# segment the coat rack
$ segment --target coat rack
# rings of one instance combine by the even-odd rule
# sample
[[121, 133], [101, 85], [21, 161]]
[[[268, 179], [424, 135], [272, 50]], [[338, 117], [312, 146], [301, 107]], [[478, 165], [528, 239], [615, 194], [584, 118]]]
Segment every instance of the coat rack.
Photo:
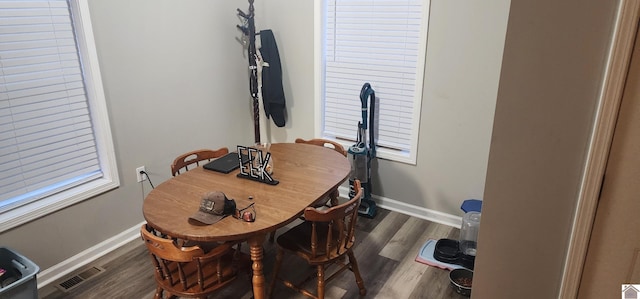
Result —
[[258, 58], [255, 43], [255, 35], [256, 37], [254, 18], [254, 0], [248, 0], [249, 4], [248, 14], [237, 8], [238, 15], [244, 19], [244, 25], [237, 25], [237, 28], [241, 30], [248, 40], [249, 42], [247, 52], [248, 50], [248, 58], [250, 74], [249, 83], [250, 92], [252, 97], [253, 105], [254, 131], [255, 138], [254, 140], [256, 144], [260, 144], [260, 125], [258, 87], [258, 73], [257, 60]]

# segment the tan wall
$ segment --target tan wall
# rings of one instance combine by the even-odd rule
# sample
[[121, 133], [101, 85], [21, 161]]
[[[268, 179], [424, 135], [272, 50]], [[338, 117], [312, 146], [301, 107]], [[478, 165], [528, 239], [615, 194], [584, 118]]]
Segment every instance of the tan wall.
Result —
[[514, 0], [511, 4], [487, 173], [473, 294], [473, 298], [557, 298], [569, 236], [588, 144], [610, 39], [617, 1], [528, 1]]

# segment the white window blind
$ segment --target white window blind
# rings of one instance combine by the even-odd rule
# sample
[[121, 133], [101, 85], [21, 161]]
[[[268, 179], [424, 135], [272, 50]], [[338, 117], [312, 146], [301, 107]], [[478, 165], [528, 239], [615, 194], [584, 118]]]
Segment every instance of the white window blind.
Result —
[[36, 1], [23, 0], [13, 1], [1, 0], [0, 6], [0, 212], [4, 212], [103, 177], [88, 101], [87, 90], [69, 4], [66, 0]]
[[357, 124], [362, 118], [359, 94], [362, 86], [366, 82], [370, 83], [375, 92], [379, 107], [377, 111], [377, 147], [407, 158], [415, 163], [415, 155], [422, 90], [424, 59], [426, 48], [426, 0], [326, 0], [324, 52], [324, 94], [323, 135], [338, 139], [355, 140]]

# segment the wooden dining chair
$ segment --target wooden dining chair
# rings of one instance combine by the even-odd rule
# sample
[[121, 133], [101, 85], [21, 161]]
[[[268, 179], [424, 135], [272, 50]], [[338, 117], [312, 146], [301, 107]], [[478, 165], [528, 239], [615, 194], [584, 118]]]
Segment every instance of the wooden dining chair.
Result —
[[217, 158], [221, 157], [229, 153], [228, 147], [223, 147], [216, 150], [204, 149], [197, 150], [185, 153], [175, 158], [171, 166], [171, 172], [174, 177], [182, 172], [187, 171], [195, 164], [196, 167], [199, 166], [202, 161], [210, 161]]
[[[319, 299], [325, 298], [325, 285], [343, 271], [349, 269], [354, 273], [356, 283], [362, 296], [367, 295], [363, 280], [360, 274], [353, 250], [355, 242], [355, 228], [358, 217], [358, 210], [363, 192], [360, 187], [360, 180], [355, 180], [354, 185], [359, 192], [350, 200], [344, 203], [322, 210], [312, 207], [307, 207], [304, 212], [305, 221], [284, 233], [277, 238], [277, 255], [269, 290], [269, 296], [273, 295], [276, 281], [281, 281], [284, 285], [309, 297]], [[310, 265], [316, 267], [316, 273], [305, 280], [294, 282], [288, 279], [282, 278], [279, 272], [286, 252], [303, 258]], [[315, 295], [302, 286], [315, 276], [317, 283], [317, 291]], [[325, 271], [332, 265], [338, 267], [333, 273], [325, 279]], [[348, 256], [348, 261], [343, 257]]]
[[332, 148], [346, 157], [347, 156], [347, 152], [341, 144], [331, 140], [318, 138], [314, 139], [306, 140], [301, 138], [297, 138], [294, 143], [303, 143]]
[[[307, 140], [300, 138], [295, 139], [295, 143], [301, 143], [314, 145], [321, 146], [334, 149], [336, 151], [346, 157], [347, 156], [347, 152], [342, 145], [336, 142], [331, 140], [318, 138], [314, 139]], [[333, 204], [338, 202], [339, 195], [339, 191], [336, 187], [336, 189], [332, 190], [328, 197], [325, 197], [316, 202], [311, 205], [313, 207], [324, 207], [329, 205], [327, 204]], [[276, 231], [272, 231], [270, 234], [269, 241], [273, 242], [275, 237]]]
[[[321, 138], [306, 140], [299, 138], [295, 139], [295, 143], [302, 143], [309, 144], [331, 148], [346, 157], [347, 157], [347, 152], [342, 145], [334, 141], [326, 139], [319, 139]], [[330, 193], [329, 197], [324, 198], [317, 202], [312, 205], [314, 207], [319, 207], [326, 206], [329, 201], [337, 202], [339, 196], [339, 192], [337, 188]]]
[[203, 298], [225, 286], [235, 279], [239, 268], [245, 268], [249, 271], [249, 259], [241, 254], [234, 251], [233, 247], [234, 243], [224, 243], [207, 252], [197, 245], [187, 247], [183, 247], [177, 244], [174, 239], [157, 235], [153, 229], [144, 224], [141, 228], [141, 236], [150, 254], [155, 271], [156, 288], [155, 299], [164, 298], [165, 292], [169, 299], [173, 296]]
[[[216, 150], [207, 149], [203, 149], [187, 152], [175, 158], [171, 165], [171, 172], [174, 177], [179, 174], [189, 170], [190, 167], [199, 166], [201, 162], [208, 162], [223, 156], [229, 153], [228, 147], [223, 147]], [[186, 246], [197, 245], [206, 250], [214, 247], [218, 245], [218, 242], [196, 242], [188, 240], [176, 240], [180, 243]], [[236, 251], [241, 251], [241, 243], [237, 243]]]

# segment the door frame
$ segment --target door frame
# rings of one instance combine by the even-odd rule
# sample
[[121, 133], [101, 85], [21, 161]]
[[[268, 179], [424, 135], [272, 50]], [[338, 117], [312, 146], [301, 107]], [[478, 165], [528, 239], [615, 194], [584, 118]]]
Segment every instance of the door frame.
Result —
[[640, 16], [640, 0], [621, 0], [619, 4], [601, 90], [599, 103], [596, 112], [591, 138], [574, 216], [571, 234], [558, 298], [576, 298], [578, 291], [595, 216], [599, 197], [619, 109], [623, 93]]

